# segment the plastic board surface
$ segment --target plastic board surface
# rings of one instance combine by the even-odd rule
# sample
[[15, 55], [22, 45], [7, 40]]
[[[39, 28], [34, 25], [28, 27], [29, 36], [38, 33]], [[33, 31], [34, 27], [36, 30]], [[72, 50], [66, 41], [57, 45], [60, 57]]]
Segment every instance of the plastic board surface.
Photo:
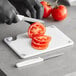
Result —
[[57, 49], [72, 45], [73, 45], [74, 42], [62, 32], [55, 26], [53, 25], [46, 27], [46, 35], [48, 35], [52, 37], [52, 39], [47, 49], [43, 50], [37, 50], [31, 47], [31, 38], [28, 37], [27, 33], [25, 33], [18, 35], [16, 40], [12, 40], [14, 39], [12, 37], [8, 37], [4, 38], [5, 43], [10, 47], [14, 50], [12, 51], [15, 51], [20, 57], [21, 58], [25, 58], [37, 55], [51, 51], [53, 51]]

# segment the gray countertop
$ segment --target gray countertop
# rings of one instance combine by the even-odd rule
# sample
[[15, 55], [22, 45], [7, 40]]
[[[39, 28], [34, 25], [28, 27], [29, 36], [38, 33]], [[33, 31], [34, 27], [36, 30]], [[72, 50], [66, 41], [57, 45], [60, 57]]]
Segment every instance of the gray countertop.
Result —
[[55, 25], [61, 30], [75, 42], [73, 46], [71, 46], [64, 48], [56, 50], [53, 52], [49, 52], [45, 54], [40, 55], [40, 56], [44, 56], [42, 55], [47, 56], [49, 53], [50, 55], [53, 54], [60, 52], [64, 52], [64, 55], [56, 58], [50, 59], [46, 61], [32, 65], [20, 68], [16, 68], [15, 65], [18, 62], [23, 60], [19, 58], [12, 50], [12, 49], [9, 48], [3, 41], [4, 38], [9, 36], [13, 36], [14, 37], [18, 34], [20, 34], [26, 32], [28, 28], [29, 24], [24, 22], [20, 22], [16, 24], [8, 25], [4, 24], [0, 24], [0, 67], [7, 75], [8, 76], [62, 76], [66, 74], [67, 73], [71, 72], [76, 71], [76, 7], [67, 7], [68, 11], [68, 17], [64, 20], [59, 22], [55, 21], [50, 17], [47, 19], [45, 19], [45, 25], [49, 26], [51, 25]]

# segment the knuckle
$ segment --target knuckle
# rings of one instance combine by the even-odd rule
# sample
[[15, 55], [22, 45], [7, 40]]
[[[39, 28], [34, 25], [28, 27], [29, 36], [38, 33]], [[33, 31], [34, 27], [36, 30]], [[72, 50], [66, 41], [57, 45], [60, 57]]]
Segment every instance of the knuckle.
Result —
[[36, 10], [34, 9], [33, 8], [31, 12], [35, 14], [36, 14]]

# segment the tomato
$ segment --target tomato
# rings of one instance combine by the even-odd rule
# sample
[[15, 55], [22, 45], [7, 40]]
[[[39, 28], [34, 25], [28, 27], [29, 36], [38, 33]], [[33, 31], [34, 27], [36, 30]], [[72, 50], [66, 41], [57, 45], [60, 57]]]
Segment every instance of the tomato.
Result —
[[36, 22], [32, 24], [31, 24], [28, 30], [28, 34], [30, 38], [32, 38], [36, 36], [43, 35], [45, 34], [46, 30], [46, 29], [43, 24], [39, 23], [40, 22]]
[[36, 42], [32, 40], [32, 42], [31, 43], [36, 46], [39, 47], [44, 47], [50, 43], [48, 43], [43, 44], [37, 43]]
[[44, 44], [45, 43], [49, 43], [51, 39], [51, 37], [46, 35], [41, 35], [43, 36], [37, 36], [33, 38], [33, 42], [34, 41], [37, 43]]
[[52, 9], [52, 16], [54, 19], [55, 20], [59, 20], [57, 21], [64, 20], [67, 16], [67, 9], [64, 5], [60, 5]]
[[47, 48], [48, 46], [47, 44], [44, 48], [44, 45], [43, 47], [39, 47], [32, 44], [32, 47], [35, 49], [39, 50], [43, 50]]
[[47, 5], [48, 2], [44, 1], [39, 2], [43, 5]]
[[40, 50], [46, 49], [48, 46], [51, 39], [52, 38], [46, 35], [41, 35], [43, 36], [36, 36], [32, 38], [32, 40], [31, 44], [33, 48]]
[[43, 50], [47, 48], [48, 46], [48, 44], [40, 44], [40, 45], [33, 42], [31, 44], [32, 47], [38, 50]]
[[46, 17], [50, 16], [52, 9], [51, 5], [48, 5], [48, 2], [44, 1], [39, 2], [43, 5], [44, 9], [43, 19], [44, 18], [48, 18]]

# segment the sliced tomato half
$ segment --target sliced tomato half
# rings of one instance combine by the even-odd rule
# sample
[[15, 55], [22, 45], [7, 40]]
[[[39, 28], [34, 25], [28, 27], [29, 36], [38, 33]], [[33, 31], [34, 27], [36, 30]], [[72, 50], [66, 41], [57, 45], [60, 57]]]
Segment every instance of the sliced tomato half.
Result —
[[32, 24], [31, 24], [28, 30], [28, 34], [30, 38], [32, 38], [36, 36], [43, 35], [45, 34], [46, 30], [46, 29], [43, 24], [39, 23], [40, 22], [36, 22]]
[[46, 35], [40, 35], [42, 36], [37, 36], [33, 37], [33, 41], [37, 43], [43, 44], [48, 43], [51, 41], [51, 37]]

